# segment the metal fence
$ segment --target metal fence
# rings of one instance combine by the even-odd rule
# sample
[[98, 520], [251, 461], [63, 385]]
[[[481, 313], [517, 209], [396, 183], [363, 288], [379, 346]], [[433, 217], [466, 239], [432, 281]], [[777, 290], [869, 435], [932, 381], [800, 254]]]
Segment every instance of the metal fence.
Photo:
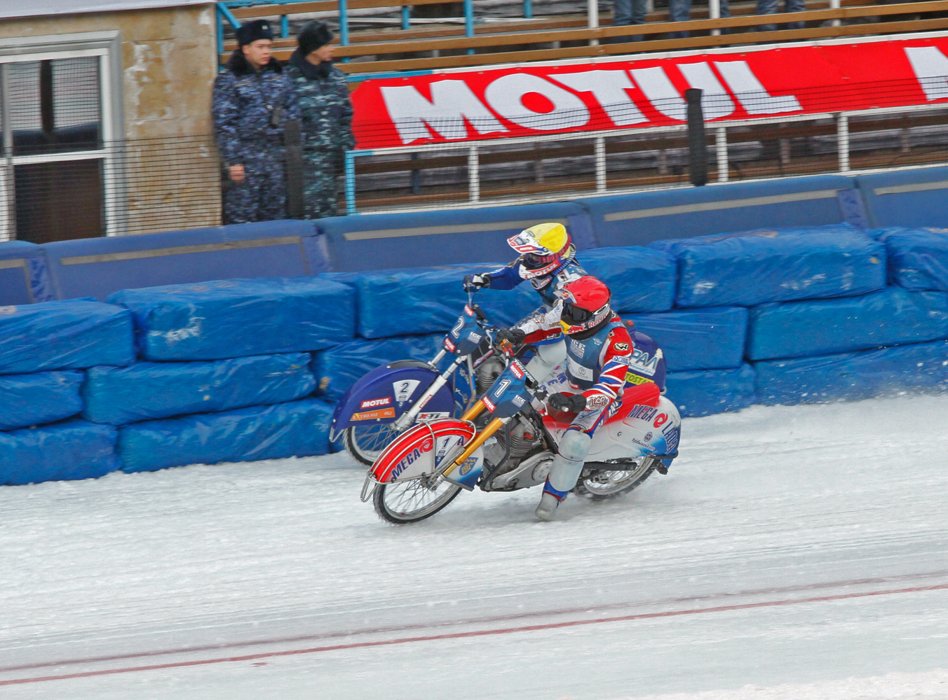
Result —
[[[591, 132], [387, 149], [380, 151], [354, 151], [347, 155], [346, 212], [352, 212], [559, 199], [571, 196], [690, 185], [688, 126], [683, 126]], [[705, 126], [709, 182], [720, 182], [948, 163], [948, 105], [834, 113], [709, 124]]]
[[[397, 149], [365, 157], [351, 151], [348, 187], [340, 180], [340, 211], [355, 213], [546, 200], [665, 187], [690, 187], [688, 129], [684, 127], [620, 131]], [[8, 238], [37, 242], [193, 228], [220, 224], [221, 175], [212, 136], [110, 142], [50, 163], [6, 159], [1, 178], [12, 184], [15, 204], [7, 222]], [[804, 118], [731, 123], [706, 129], [709, 182], [718, 182], [948, 163], [948, 105], [865, 114], [818, 115]]]

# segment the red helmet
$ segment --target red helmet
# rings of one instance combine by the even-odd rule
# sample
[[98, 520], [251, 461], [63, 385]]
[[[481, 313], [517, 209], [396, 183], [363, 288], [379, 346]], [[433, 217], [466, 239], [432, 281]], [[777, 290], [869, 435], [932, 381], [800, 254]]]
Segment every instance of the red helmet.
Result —
[[597, 278], [587, 275], [566, 284], [559, 292], [563, 299], [560, 323], [565, 334], [570, 335], [577, 335], [596, 330], [611, 318], [613, 313], [609, 305], [611, 295], [607, 286]]

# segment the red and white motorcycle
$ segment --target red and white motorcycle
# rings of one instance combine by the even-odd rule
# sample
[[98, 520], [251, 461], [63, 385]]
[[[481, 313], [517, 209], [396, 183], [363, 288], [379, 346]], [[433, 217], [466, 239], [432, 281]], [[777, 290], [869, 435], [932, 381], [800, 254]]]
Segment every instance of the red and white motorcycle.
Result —
[[[512, 491], [545, 483], [560, 438], [573, 417], [567, 414], [551, 415], [542, 405], [550, 392], [532, 377], [520, 360], [514, 359], [461, 418], [439, 418], [418, 423], [391, 441], [370, 467], [362, 491], [362, 501], [372, 500], [381, 518], [394, 523], [409, 523], [427, 518], [445, 508], [462, 490]], [[677, 408], [651, 381], [628, 389], [621, 402], [594, 435], [575, 493], [595, 498], [611, 497], [638, 487], [657, 468], [664, 471], [678, 454], [681, 422]], [[452, 330], [453, 343], [467, 335], [465, 327]], [[476, 324], [476, 314], [469, 313], [464, 323]]]

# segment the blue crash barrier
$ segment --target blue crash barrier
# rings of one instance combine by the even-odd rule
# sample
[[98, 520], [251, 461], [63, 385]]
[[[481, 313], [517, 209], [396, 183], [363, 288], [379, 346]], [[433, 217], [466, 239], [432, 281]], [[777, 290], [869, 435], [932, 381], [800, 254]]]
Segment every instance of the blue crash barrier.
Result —
[[812, 176], [747, 183], [733, 183], [582, 199], [577, 201], [587, 209], [599, 246], [644, 245], [654, 241], [718, 233], [744, 231], [764, 222], [778, 227], [815, 226], [848, 222], [858, 226], [864, 224], [864, 217], [852, 179], [844, 176]]
[[674, 304], [677, 276], [675, 259], [665, 252], [638, 246], [628, 246], [597, 249], [583, 252], [579, 259], [585, 270], [605, 282], [610, 287], [612, 308], [619, 312], [657, 312], [669, 310]]
[[918, 291], [931, 290], [948, 291], [948, 228], [922, 228], [918, 229], [890, 228], [870, 232], [885, 244], [887, 251], [889, 278], [890, 283], [909, 290]]
[[337, 401], [350, 387], [356, 381], [372, 369], [394, 361], [410, 359], [426, 361], [434, 357], [441, 348], [442, 334], [400, 337], [377, 341], [353, 341], [341, 344], [327, 350], [315, 353], [313, 364], [313, 372], [316, 377], [320, 394], [329, 401]]
[[940, 340], [935, 342], [882, 348], [852, 353], [845, 353], [816, 357], [759, 362], [755, 364], [758, 402], [766, 404], [784, 404], [813, 403], [844, 399], [853, 400], [910, 390], [948, 390], [948, 341]]
[[859, 175], [854, 178], [866, 207], [869, 226], [880, 227], [948, 227], [948, 209], [945, 204], [948, 199], [948, 167], [941, 166], [883, 172], [867, 175]]
[[555, 202], [539, 204], [387, 214], [373, 214], [322, 219], [317, 221], [318, 228], [325, 236], [332, 270], [341, 272], [430, 266], [483, 261], [503, 262], [512, 259], [512, 252], [505, 242], [507, 238], [536, 223], [558, 221], [566, 225], [578, 250], [595, 247], [596, 243], [586, 211], [576, 203]]
[[910, 292], [893, 286], [883, 291], [859, 297], [762, 305], [751, 310], [746, 357], [751, 360], [814, 356], [868, 349], [888, 345], [924, 342], [948, 337], [948, 293], [934, 292]]
[[143, 359], [155, 361], [184, 360], [209, 360], [254, 355], [318, 350], [352, 338], [355, 324], [355, 307], [350, 288], [325, 278], [303, 278], [225, 280], [189, 285], [173, 285], [117, 292], [109, 297], [112, 303], [127, 307], [135, 316], [137, 346]]
[[680, 372], [692, 370], [739, 368], [743, 361], [748, 315], [748, 309], [741, 307], [716, 307], [656, 314], [623, 314], [624, 318], [634, 321], [635, 328], [659, 340], [669, 372]]
[[254, 356], [208, 362], [170, 362], [160, 363], [140, 362], [128, 368], [98, 367], [89, 369], [82, 393], [84, 401], [83, 416], [94, 422], [117, 425], [178, 415], [219, 411], [254, 405], [288, 402], [305, 397], [313, 391], [316, 383], [309, 367], [310, 356], [307, 352], [281, 355]]
[[0, 430], [8, 430], [53, 422], [77, 415], [82, 409], [82, 400], [80, 394], [80, 387], [83, 381], [83, 373], [76, 371], [62, 371], [12, 375], [0, 375]]
[[130, 236], [95, 238], [48, 243], [42, 246], [47, 256], [50, 274], [57, 298], [92, 297], [103, 300], [117, 290], [235, 278], [286, 277], [310, 275], [328, 270], [328, 263], [314, 224], [309, 221], [282, 220]]
[[[358, 336], [371, 339], [446, 331], [455, 323], [468, 299], [461, 282], [467, 273], [491, 269], [491, 264], [470, 264], [418, 269], [383, 270], [376, 272], [329, 274], [327, 278], [350, 285], [355, 290], [358, 306]], [[508, 325], [539, 305], [539, 299], [528, 283], [522, 283], [516, 289], [505, 291], [487, 289], [477, 293], [475, 301], [495, 324]]]
[[128, 365], [135, 361], [132, 316], [126, 309], [93, 301], [75, 300], [49, 302], [0, 308], [0, 374], [26, 373], [60, 369], [78, 369], [101, 365]]
[[[840, 221], [859, 222], [862, 216], [847, 179], [830, 176], [585, 200], [579, 205], [542, 205], [296, 222], [313, 230], [296, 240], [276, 241], [269, 226], [244, 225], [208, 242], [203, 233], [177, 232], [118, 245], [113, 238], [41, 246], [0, 244], [0, 285], [13, 278], [15, 291], [0, 288], [0, 299], [43, 292], [44, 261], [55, 258], [56, 293], [98, 295], [106, 289], [155, 282], [134, 268], [151, 260], [157, 280], [178, 274], [222, 276], [226, 279], [120, 290], [106, 296], [112, 305], [86, 299], [0, 306], [0, 484], [100, 476], [113, 470], [140, 471], [190, 464], [327, 453], [331, 406], [360, 375], [389, 360], [431, 358], [465, 302], [461, 277], [513, 259], [504, 239], [526, 225], [560, 217], [571, 227], [583, 265], [611, 285], [615, 307], [663, 345], [668, 363], [667, 392], [687, 417], [741, 409], [751, 404], [858, 398], [901, 389], [948, 390], [948, 253], [944, 228], [855, 231]], [[514, 291], [484, 290], [475, 297], [497, 325], [509, 325], [539, 306], [537, 296], [526, 282]], [[906, 196], [937, 192], [939, 180], [929, 171]], [[774, 231], [747, 232], [749, 221], [778, 224]], [[650, 241], [652, 235], [676, 241], [647, 247], [626, 244]], [[901, 201], [886, 190], [875, 204]], [[276, 268], [294, 276], [258, 278]], [[236, 269], [224, 264], [232, 251], [240, 256]], [[365, 271], [383, 265], [410, 269]], [[146, 239], [167, 244], [149, 248]]]
[[55, 299], [54, 293], [50, 285], [45, 256], [41, 247], [27, 242], [10, 241], [0, 243], [0, 306], [26, 304]]
[[741, 410], [755, 403], [755, 373], [750, 365], [745, 364], [735, 369], [671, 372], [667, 376], [667, 396], [675, 403], [683, 417], [694, 417], [729, 411]]
[[[497, 267], [482, 262], [462, 265], [356, 273], [328, 274], [327, 278], [352, 285], [356, 289], [358, 301], [358, 335], [368, 339], [446, 331], [453, 325], [468, 298], [462, 287], [463, 276], [468, 273], [491, 270]], [[578, 257], [586, 270], [599, 277], [611, 288], [613, 307], [620, 311], [663, 311], [672, 308], [675, 291], [675, 267], [673, 258], [664, 252], [641, 247], [584, 250]], [[510, 325], [540, 306], [542, 302], [528, 281], [524, 281], [512, 290], [485, 289], [477, 293], [476, 300], [495, 325]]]
[[225, 462], [248, 461], [323, 454], [329, 452], [328, 431], [333, 407], [319, 400], [309, 399], [269, 406], [244, 408], [228, 412], [194, 415], [173, 419], [147, 421], [122, 427], [119, 432], [118, 449], [124, 472], [150, 471], [168, 467]]
[[657, 242], [652, 245], [676, 256], [678, 263], [678, 288], [676, 304], [681, 307], [732, 305], [752, 306], [763, 303], [862, 294], [882, 289], [886, 283], [885, 245], [846, 224], [800, 229], [766, 229]]
[[116, 430], [113, 426], [98, 425], [77, 420], [65, 423], [0, 433], [0, 485], [16, 485], [56, 480], [95, 478], [116, 470], [119, 466], [115, 450]]

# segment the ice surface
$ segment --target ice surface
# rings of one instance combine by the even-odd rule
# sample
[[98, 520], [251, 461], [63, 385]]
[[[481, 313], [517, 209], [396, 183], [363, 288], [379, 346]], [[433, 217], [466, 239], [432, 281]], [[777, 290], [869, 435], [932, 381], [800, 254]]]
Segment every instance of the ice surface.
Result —
[[183, 469], [0, 489], [0, 698], [148, 699], [339, 698], [625, 698], [725, 700], [948, 698], [948, 396], [907, 397], [804, 407], [766, 407], [684, 421], [681, 456], [668, 476], [653, 476], [639, 491], [610, 501], [567, 500], [553, 523], [536, 523], [531, 515], [539, 491], [463, 494], [441, 514], [412, 526], [384, 524], [358, 497], [364, 472], [343, 455]]

